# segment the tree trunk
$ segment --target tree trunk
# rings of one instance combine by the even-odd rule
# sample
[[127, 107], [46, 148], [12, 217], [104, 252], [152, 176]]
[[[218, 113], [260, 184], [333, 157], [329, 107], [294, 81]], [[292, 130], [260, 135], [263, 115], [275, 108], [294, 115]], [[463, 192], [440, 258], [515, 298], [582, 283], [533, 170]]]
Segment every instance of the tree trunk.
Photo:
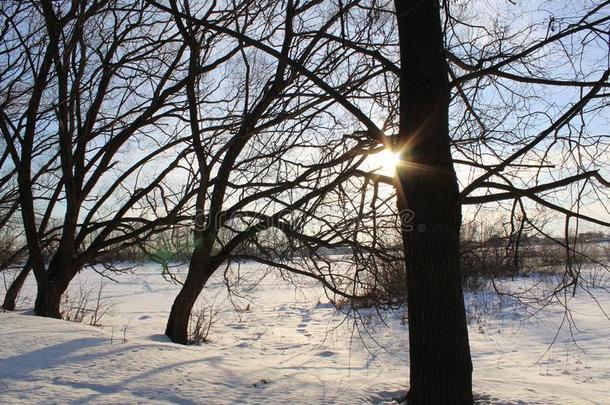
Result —
[[31, 268], [28, 261], [22, 269], [15, 280], [11, 284], [5, 296], [2, 308], [8, 311], [14, 311], [16, 307], [16, 302], [17, 298], [26, 279], [30, 272]]
[[35, 302], [34, 313], [39, 316], [62, 319], [62, 315], [60, 305], [62, 296], [67, 289], [71, 281], [80, 269], [80, 267], [73, 267], [73, 263], [69, 260], [56, 254], [53, 258], [44, 276], [37, 280], [37, 296]]
[[407, 273], [410, 358], [410, 387], [407, 398], [409, 404], [472, 404], [472, 369], [460, 271], [459, 250], [459, 233], [461, 221], [461, 210], [457, 179], [452, 163], [448, 125], [449, 88], [438, 1], [434, 0], [395, 0], [398, 21], [401, 59], [400, 94], [400, 125], [397, 145], [399, 149], [402, 163], [398, 169], [397, 182], [398, 206], [403, 222], [402, 231]]
[[34, 313], [39, 316], [61, 319], [61, 313], [60, 309], [61, 297], [68, 287], [68, 283], [59, 283], [51, 278], [47, 283], [43, 282], [38, 282], [38, 289], [35, 302]]
[[189, 322], [192, 309], [198, 297], [210, 276], [214, 270], [204, 269], [201, 268], [201, 263], [196, 257], [194, 253], [189, 266], [189, 271], [186, 279], [179, 293], [176, 297], [172, 306], [166, 327], [165, 334], [175, 343], [183, 344], [187, 345], [189, 336], [188, 330]]

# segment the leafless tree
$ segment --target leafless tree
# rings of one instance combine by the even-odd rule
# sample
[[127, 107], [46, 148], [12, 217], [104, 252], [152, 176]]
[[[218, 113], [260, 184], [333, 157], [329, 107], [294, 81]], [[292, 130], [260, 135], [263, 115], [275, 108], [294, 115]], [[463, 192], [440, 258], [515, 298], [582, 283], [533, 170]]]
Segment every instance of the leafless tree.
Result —
[[[380, 151], [377, 141], [354, 129], [352, 120], [343, 113], [332, 96], [320, 93], [310, 78], [316, 77], [332, 86], [334, 94], [355, 100], [368, 97], [369, 83], [386, 70], [382, 65], [339, 44], [329, 47], [326, 35], [341, 30], [342, 20], [357, 10], [358, 2], [351, 2], [340, 8], [312, 3], [243, 2], [233, 6], [226, 19], [227, 5], [215, 5], [197, 8], [195, 2], [169, 2], [169, 6], [151, 1], [156, 7], [172, 16], [189, 51], [189, 82], [186, 87], [189, 108], [188, 119], [193, 145], [193, 177], [197, 178], [198, 188], [195, 200], [194, 248], [186, 280], [172, 307], [166, 332], [175, 342], [188, 343], [188, 323], [192, 307], [209, 277], [225, 263], [239, 259], [249, 259], [318, 279], [332, 290], [346, 294], [348, 275], [335, 275], [322, 264], [320, 250], [346, 248], [371, 254], [384, 254], [375, 238], [352, 238], [349, 230], [368, 218], [371, 211], [369, 205], [364, 213], [351, 206], [349, 215], [333, 215], [332, 209], [339, 210], [339, 196], [345, 199], [345, 193], [332, 193], [337, 189], [361, 191], [347, 184], [355, 178], [366, 176], [360, 168], [370, 155]], [[198, 72], [198, 66], [217, 51], [208, 48], [211, 39], [221, 34], [225, 37], [220, 43], [224, 49], [238, 49], [229, 65], [233, 71], [220, 78], [215, 71], [204, 75]], [[209, 85], [220, 80], [232, 84], [234, 89]], [[217, 127], [218, 120], [231, 122], [231, 126]], [[217, 111], [229, 111], [231, 115], [219, 117]], [[277, 53], [265, 52], [275, 46], [279, 47]], [[299, 255], [299, 263], [289, 260]]]
[[[36, 315], [60, 317], [60, 298], [75, 274], [94, 259], [97, 254], [136, 242], [141, 238], [176, 221], [187, 201], [184, 189], [176, 190], [165, 180], [178, 169], [182, 156], [162, 160], [165, 154], [181, 141], [171, 127], [167, 128], [164, 121], [181, 109], [179, 92], [185, 84], [182, 74], [184, 48], [176, 45], [171, 25], [159, 18], [145, 2], [99, 1], [85, 2], [2, 2], [4, 35], [3, 46], [5, 62], [0, 129], [17, 175], [20, 214], [27, 242], [28, 263], [36, 278], [38, 290], [35, 306]], [[58, 240], [47, 261], [43, 253], [48, 233], [58, 233]], [[50, 220], [58, 211], [62, 217], [52, 229]], [[153, 152], [147, 151], [145, 145], [154, 145]]]

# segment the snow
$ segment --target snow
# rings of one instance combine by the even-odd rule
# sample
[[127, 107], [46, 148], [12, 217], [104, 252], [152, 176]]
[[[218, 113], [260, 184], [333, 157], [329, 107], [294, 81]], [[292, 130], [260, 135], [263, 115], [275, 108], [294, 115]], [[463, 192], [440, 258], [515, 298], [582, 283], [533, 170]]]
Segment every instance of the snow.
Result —
[[[335, 308], [318, 284], [300, 279], [297, 288], [272, 272], [256, 284], [243, 281], [257, 279], [268, 270], [252, 263], [240, 267], [242, 282], [235, 288], [240, 296], [229, 299], [221, 274], [214, 278], [205, 289], [203, 299], [217, 315], [208, 342], [200, 346], [182, 346], [171, 343], [163, 334], [166, 318], [178, 287], [164, 279], [158, 266], [143, 265], [128, 273], [114, 277], [121, 283], [108, 282], [103, 291], [104, 303], [114, 304], [101, 321], [102, 327], [31, 316], [31, 310], [0, 314], [0, 403], [69, 403], [292, 404], [350, 404], [389, 403], [405, 394], [408, 384], [408, 331], [402, 319], [404, 309], [384, 313], [382, 321], [374, 310], [361, 310], [358, 323]], [[470, 337], [474, 368], [474, 390], [480, 403], [521, 404], [603, 404], [610, 396], [610, 322], [602, 312], [610, 313], [610, 294], [600, 288], [594, 288], [596, 301], [583, 292], [569, 299], [570, 318], [560, 304], [533, 314], [515, 300], [488, 292], [468, 293], [466, 298], [470, 322]], [[73, 283], [69, 295], [78, 297], [79, 291], [97, 289], [102, 278], [92, 271], [83, 271]], [[30, 308], [35, 287], [33, 279], [28, 279], [20, 306]], [[501, 287], [525, 288], [535, 282], [530, 278], [502, 281]]]

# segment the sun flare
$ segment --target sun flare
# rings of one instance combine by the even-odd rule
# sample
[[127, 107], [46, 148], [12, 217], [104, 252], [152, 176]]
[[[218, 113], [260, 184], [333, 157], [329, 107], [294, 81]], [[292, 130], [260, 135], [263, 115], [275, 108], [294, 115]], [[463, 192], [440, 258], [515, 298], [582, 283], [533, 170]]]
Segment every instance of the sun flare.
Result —
[[389, 150], [385, 150], [372, 156], [373, 167], [375, 172], [388, 176], [394, 176], [396, 172], [396, 168], [400, 161], [399, 154]]

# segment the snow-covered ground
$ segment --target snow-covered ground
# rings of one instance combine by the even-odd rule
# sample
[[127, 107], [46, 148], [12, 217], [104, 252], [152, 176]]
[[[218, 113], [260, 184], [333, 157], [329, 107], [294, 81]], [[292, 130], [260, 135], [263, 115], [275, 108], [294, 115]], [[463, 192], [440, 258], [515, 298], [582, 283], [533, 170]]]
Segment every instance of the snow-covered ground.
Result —
[[[202, 298], [218, 314], [207, 343], [201, 346], [182, 346], [173, 344], [162, 335], [167, 315], [178, 287], [163, 279], [159, 266], [149, 265], [138, 267], [134, 273], [117, 276], [118, 283], [109, 282], [103, 289], [104, 303], [112, 303], [114, 307], [101, 319], [102, 327], [34, 317], [27, 312], [0, 313], [0, 403], [170, 403], [193, 404], [341, 404], [389, 403], [404, 394], [408, 384], [408, 357], [407, 330], [402, 319], [403, 310], [385, 313], [383, 322], [374, 311], [362, 311], [357, 322], [336, 309], [316, 283], [301, 281], [298, 288], [272, 273], [251, 287], [246, 282], [265, 273], [265, 269], [251, 263], [240, 267], [243, 282], [236, 287], [241, 296], [229, 299], [221, 274], [209, 284]], [[610, 396], [610, 322], [602, 312], [610, 313], [610, 293], [595, 287], [595, 300], [582, 291], [569, 301], [570, 317], [559, 304], [534, 314], [511, 298], [500, 299], [492, 293], [468, 293], [466, 297], [470, 321], [470, 338], [474, 367], [474, 389], [480, 403], [523, 404], [565, 404], [608, 403]], [[103, 279], [93, 271], [84, 271], [72, 285], [69, 296], [75, 299], [81, 291], [95, 290]], [[526, 289], [536, 282], [534, 278], [500, 282], [500, 288]], [[20, 306], [30, 308], [35, 283], [28, 279]]]

